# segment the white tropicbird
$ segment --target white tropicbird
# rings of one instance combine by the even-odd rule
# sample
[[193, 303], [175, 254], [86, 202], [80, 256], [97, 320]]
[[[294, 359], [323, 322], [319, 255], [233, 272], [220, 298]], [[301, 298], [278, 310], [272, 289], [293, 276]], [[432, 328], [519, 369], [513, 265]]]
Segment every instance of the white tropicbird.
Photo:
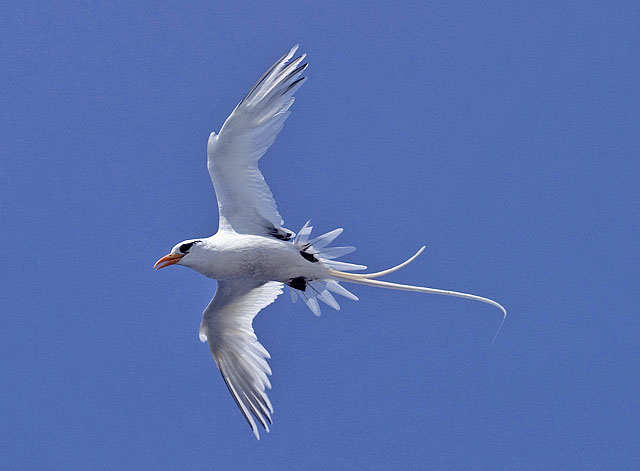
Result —
[[342, 231], [341, 227], [309, 241], [312, 228], [308, 221], [297, 234], [285, 228], [272, 194], [258, 167], [258, 161], [275, 140], [290, 112], [294, 99], [293, 95], [306, 79], [300, 76], [307, 66], [304, 54], [290, 61], [297, 50], [297, 44], [267, 70], [225, 121], [218, 135], [211, 133], [207, 144], [208, 168], [216, 193], [219, 212], [219, 228], [216, 234], [208, 238], [186, 240], [175, 245], [169, 253], [154, 264], [157, 269], [177, 264], [191, 268], [207, 277], [218, 280], [218, 287], [214, 297], [205, 310], [199, 332], [200, 341], [206, 342], [229, 390], [257, 438], [259, 434], [254, 416], [268, 433], [273, 409], [264, 389], [271, 387], [268, 377], [272, 373], [266, 360], [271, 356], [257, 339], [252, 326], [253, 318], [280, 295], [284, 284], [290, 287], [293, 302], [300, 294], [314, 315], [320, 315], [319, 299], [336, 310], [340, 308], [332, 293], [354, 300], [359, 299], [338, 283], [341, 281], [392, 289], [453, 296], [484, 302], [499, 308], [506, 318], [506, 311], [498, 302], [472, 294], [386, 282], [374, 279], [405, 267], [423, 251], [424, 247], [402, 264], [377, 273], [355, 274], [347, 271], [364, 270], [365, 266], [334, 260], [353, 251], [355, 247], [327, 247]]

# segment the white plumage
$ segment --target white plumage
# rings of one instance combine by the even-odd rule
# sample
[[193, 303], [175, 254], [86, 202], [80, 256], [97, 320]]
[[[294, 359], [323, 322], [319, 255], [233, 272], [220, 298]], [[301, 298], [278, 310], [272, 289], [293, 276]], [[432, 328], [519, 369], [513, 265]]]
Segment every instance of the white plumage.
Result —
[[191, 268], [208, 277], [219, 280], [217, 292], [204, 312], [199, 334], [201, 341], [206, 342], [230, 392], [257, 438], [259, 434], [256, 419], [268, 432], [273, 408], [266, 394], [271, 385], [268, 376], [272, 374], [266, 359], [271, 357], [255, 336], [252, 323], [259, 311], [273, 302], [282, 292], [283, 284], [289, 284], [293, 302], [300, 295], [314, 315], [320, 315], [320, 301], [335, 309], [340, 307], [333, 293], [354, 300], [359, 299], [338, 282], [343, 281], [379, 287], [461, 297], [487, 303], [500, 308], [506, 317], [506, 310], [495, 301], [470, 294], [386, 282], [374, 279], [400, 269], [418, 256], [424, 247], [408, 260], [397, 266], [377, 273], [361, 274], [347, 273], [367, 268], [335, 259], [354, 251], [354, 247], [329, 247], [343, 229], [337, 229], [310, 240], [312, 227], [308, 223], [296, 234], [284, 227], [273, 196], [258, 167], [258, 163], [282, 129], [294, 99], [293, 95], [306, 79], [299, 77], [306, 67], [304, 54], [294, 59], [296, 45], [264, 74], [228, 117], [218, 134], [211, 133], [207, 146], [208, 168], [217, 196], [219, 212], [219, 231], [211, 237], [180, 242], [155, 264], [159, 269], [176, 263]]
[[223, 125], [218, 135], [211, 133], [207, 146], [209, 171], [217, 196], [219, 211], [219, 230], [232, 230], [236, 232], [260, 235], [273, 235], [265, 230], [265, 222], [277, 230], [283, 223], [272, 194], [258, 167], [258, 161], [273, 143], [290, 113], [289, 109], [294, 101], [293, 95], [306, 79], [299, 77], [307, 64], [300, 65], [306, 55], [300, 56], [287, 65], [297, 49], [297, 45], [286, 54], [270, 68], [236, 107]]

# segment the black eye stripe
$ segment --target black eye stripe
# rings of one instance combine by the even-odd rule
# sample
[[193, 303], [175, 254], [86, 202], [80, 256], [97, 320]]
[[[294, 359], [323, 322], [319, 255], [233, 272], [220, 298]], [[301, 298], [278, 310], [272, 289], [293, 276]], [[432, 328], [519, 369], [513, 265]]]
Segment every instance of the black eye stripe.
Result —
[[192, 242], [183, 244], [179, 247], [179, 251], [184, 254], [186, 254], [192, 246], [193, 246], [194, 242]]

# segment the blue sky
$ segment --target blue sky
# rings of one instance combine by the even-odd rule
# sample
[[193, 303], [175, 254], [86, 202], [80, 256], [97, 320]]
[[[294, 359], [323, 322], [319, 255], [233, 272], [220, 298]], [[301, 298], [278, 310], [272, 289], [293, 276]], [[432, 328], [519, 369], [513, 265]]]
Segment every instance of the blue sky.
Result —
[[[277, 6], [252, 2], [150, 3], [13, 2], [0, 19], [0, 241], [4, 249], [1, 274], [0, 359], [0, 466], [4, 469], [520, 469], [636, 469], [640, 463], [638, 300], [639, 271], [640, 67], [638, 2], [400, 2], [280, 2]], [[285, 295], [255, 318], [256, 333], [272, 355], [274, 426], [257, 443], [230, 397], [208, 351], [197, 335], [201, 313], [215, 291], [215, 283], [181, 267], [154, 272], [151, 265], [179, 240], [210, 235], [217, 229], [216, 205], [205, 163], [206, 140], [265, 69], [296, 42], [308, 53], [309, 70], [286, 127], [260, 164], [288, 227], [296, 230], [310, 217], [317, 230], [346, 229], [339, 241], [359, 248], [348, 260], [378, 269], [396, 264], [425, 243], [426, 254], [389, 280], [471, 292], [497, 299], [510, 314], [494, 346], [489, 345], [501, 315], [490, 306], [457, 299], [352, 287], [361, 299], [317, 317]]]

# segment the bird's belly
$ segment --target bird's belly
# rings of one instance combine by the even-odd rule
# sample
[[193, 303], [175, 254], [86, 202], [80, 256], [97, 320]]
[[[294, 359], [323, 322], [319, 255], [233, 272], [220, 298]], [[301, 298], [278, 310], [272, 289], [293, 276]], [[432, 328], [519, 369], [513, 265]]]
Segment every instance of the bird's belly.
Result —
[[318, 262], [312, 263], [302, 257], [293, 244], [277, 240], [254, 236], [247, 236], [236, 240], [232, 246], [228, 246], [225, 250], [219, 252], [213, 265], [214, 270], [211, 277], [218, 279], [248, 278], [265, 281], [276, 281], [287, 282], [293, 278], [302, 277], [309, 279], [316, 279], [326, 277], [328, 273], [328, 269]]

